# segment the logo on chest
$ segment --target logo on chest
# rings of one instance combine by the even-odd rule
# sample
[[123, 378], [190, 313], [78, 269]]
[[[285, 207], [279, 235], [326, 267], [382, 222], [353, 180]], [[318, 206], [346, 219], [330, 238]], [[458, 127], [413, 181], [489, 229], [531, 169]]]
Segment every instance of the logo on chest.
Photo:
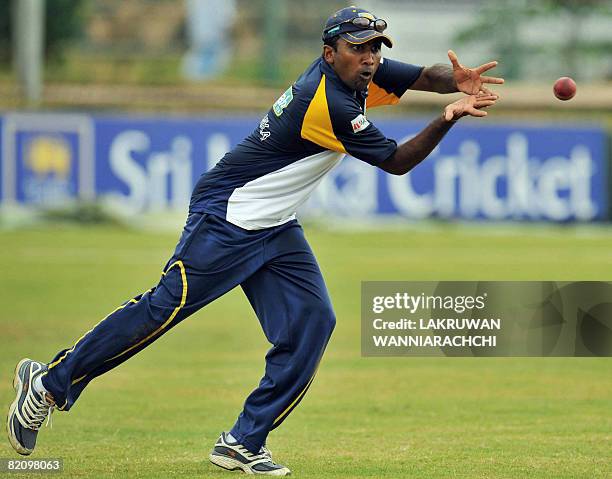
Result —
[[356, 133], [361, 131], [367, 128], [370, 124], [370, 123], [367, 119], [363, 114], [360, 114], [351, 121], [352, 129], [353, 129], [353, 133]]

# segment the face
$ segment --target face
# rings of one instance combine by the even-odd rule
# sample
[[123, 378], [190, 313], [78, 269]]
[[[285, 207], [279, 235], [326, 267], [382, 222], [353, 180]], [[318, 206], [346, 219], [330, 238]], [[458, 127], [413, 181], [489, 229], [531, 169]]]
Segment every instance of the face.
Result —
[[365, 90], [372, 79], [379, 66], [381, 57], [381, 39], [375, 39], [363, 44], [355, 45], [349, 43], [343, 39], [339, 38], [336, 50], [326, 44], [324, 47], [323, 57], [331, 66], [345, 84], [354, 90], [360, 91]]

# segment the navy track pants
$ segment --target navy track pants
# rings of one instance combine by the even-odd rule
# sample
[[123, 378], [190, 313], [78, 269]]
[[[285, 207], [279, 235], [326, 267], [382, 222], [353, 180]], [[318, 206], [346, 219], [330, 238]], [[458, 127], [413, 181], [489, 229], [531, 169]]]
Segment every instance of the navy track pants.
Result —
[[265, 374], [258, 386], [247, 398], [243, 409], [231, 431], [232, 435], [253, 452], [258, 452], [269, 432], [280, 424], [300, 401], [313, 380], [318, 364], [335, 325], [335, 315], [318, 265], [297, 221], [262, 230], [247, 231], [213, 215], [191, 213], [173, 256], [167, 264], [157, 286], [123, 304], [81, 337], [73, 347], [60, 351], [50, 363], [42, 382], [55, 399], [59, 409], [68, 411], [90, 380], [117, 366], [150, 344], [179, 322], [238, 285], [242, 287], [257, 315], [267, 338], [273, 346], [267, 353]]

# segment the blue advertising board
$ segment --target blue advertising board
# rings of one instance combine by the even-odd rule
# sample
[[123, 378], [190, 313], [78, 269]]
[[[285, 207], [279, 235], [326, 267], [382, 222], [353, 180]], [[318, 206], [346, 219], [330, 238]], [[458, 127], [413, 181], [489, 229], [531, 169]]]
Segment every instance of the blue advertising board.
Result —
[[[602, 129], [594, 127], [491, 125], [467, 121], [454, 127], [427, 160], [407, 175], [394, 177], [353, 158], [346, 158], [324, 178], [302, 213], [363, 218], [377, 216], [430, 217], [505, 220], [587, 221], [608, 219], [606, 135]], [[205, 119], [201, 118], [146, 118], [79, 115], [11, 113], [0, 118], [2, 133], [0, 138], [1, 166], [0, 196], [2, 202], [49, 206], [80, 198], [102, 201], [127, 214], [167, 210], [185, 211], [196, 179], [259, 124], [258, 118]], [[422, 121], [384, 120], [376, 124], [388, 136], [401, 142], [414, 135], [426, 124]]]
[[[385, 174], [358, 162], [344, 161], [326, 178], [313, 199], [314, 207], [350, 215], [380, 215], [399, 214], [412, 218], [431, 217], [506, 220], [545, 220], [560, 221], [605, 219], [607, 214], [607, 165], [605, 132], [599, 128], [503, 125], [489, 126], [474, 126], [474, 121], [453, 128], [427, 159], [407, 175], [399, 177]], [[378, 123], [379, 128], [389, 137], [404, 141], [422, 129], [425, 123], [391, 121]]]
[[100, 117], [96, 119], [96, 184], [98, 195], [125, 212], [138, 213], [145, 211], [181, 210], [186, 211], [192, 189], [199, 176], [208, 169], [255, 127], [254, 119], [203, 120], [199, 119], [180, 119], [168, 120]]

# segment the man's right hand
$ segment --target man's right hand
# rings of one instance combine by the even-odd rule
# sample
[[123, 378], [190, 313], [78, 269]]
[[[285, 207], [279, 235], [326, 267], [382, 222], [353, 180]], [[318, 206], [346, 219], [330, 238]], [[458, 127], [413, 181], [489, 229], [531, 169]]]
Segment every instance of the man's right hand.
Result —
[[468, 95], [450, 104], [445, 107], [443, 117], [448, 122], [455, 121], [464, 116], [468, 115], [476, 117], [483, 117], [487, 115], [487, 112], [481, 109], [494, 105], [499, 97], [494, 94], [481, 94], [476, 95]]

